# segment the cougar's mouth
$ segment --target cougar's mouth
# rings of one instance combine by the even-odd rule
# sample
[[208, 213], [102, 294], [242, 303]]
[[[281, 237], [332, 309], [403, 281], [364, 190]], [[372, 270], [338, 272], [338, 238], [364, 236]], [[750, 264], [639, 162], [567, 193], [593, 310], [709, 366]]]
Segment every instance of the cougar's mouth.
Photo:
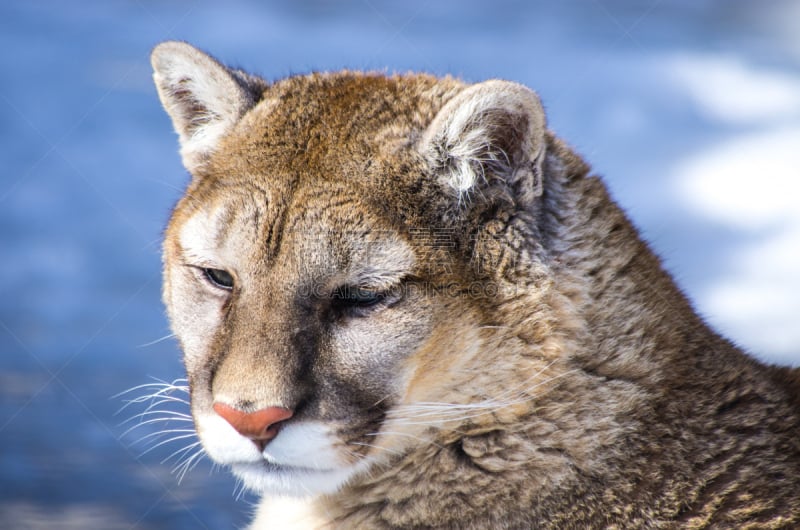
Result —
[[342, 442], [332, 426], [320, 421], [307, 421], [289, 422], [281, 428], [276, 436], [261, 449], [256, 443], [237, 432], [224, 420], [216, 414], [197, 416], [198, 431], [208, 454], [215, 462], [229, 467], [235, 475], [241, 479], [246, 487], [259, 493], [297, 496], [334, 492], [362, 466], [361, 461], [355, 463], [341, 450]]
[[270, 462], [266, 459], [260, 462], [250, 463], [238, 463], [230, 465], [230, 469], [237, 477], [241, 479], [246, 487], [256, 492], [263, 494], [302, 496], [334, 493], [357, 471], [359, 466], [351, 466], [339, 468], [323, 469], [277, 464]]

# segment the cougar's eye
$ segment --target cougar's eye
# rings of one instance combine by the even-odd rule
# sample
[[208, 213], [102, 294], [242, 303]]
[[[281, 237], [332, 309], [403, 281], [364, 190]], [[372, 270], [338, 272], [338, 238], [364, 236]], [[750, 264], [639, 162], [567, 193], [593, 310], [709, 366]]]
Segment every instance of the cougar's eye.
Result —
[[203, 272], [207, 280], [216, 287], [227, 290], [232, 290], [234, 284], [234, 280], [230, 273], [222, 269], [204, 268]]
[[335, 307], [342, 309], [366, 309], [383, 302], [385, 298], [385, 294], [380, 292], [356, 286], [347, 286], [338, 287], [332, 294], [332, 302]]

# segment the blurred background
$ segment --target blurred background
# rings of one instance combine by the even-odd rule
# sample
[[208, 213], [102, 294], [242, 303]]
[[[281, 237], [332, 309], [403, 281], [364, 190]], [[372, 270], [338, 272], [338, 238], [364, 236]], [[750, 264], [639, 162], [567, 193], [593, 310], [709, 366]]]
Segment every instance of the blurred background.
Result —
[[762, 360], [800, 365], [800, 4], [796, 1], [701, 0], [427, 1], [381, 2], [377, 0], [268, 2], [4, 0], [0, 6], [0, 154], [0, 267], [8, 273], [0, 286], [0, 528], [117, 529], [237, 528], [244, 525], [255, 499], [237, 488], [232, 478], [204, 461], [182, 478], [171, 471], [182, 454], [163, 460], [194, 441], [190, 436], [145, 452], [156, 440], [157, 425], [145, 425], [127, 434], [125, 420], [144, 409], [135, 405], [116, 415], [127, 397], [111, 397], [143, 383], [180, 378], [184, 373], [159, 300], [161, 231], [188, 178], [179, 161], [176, 137], [151, 85], [148, 55], [154, 44], [167, 39], [186, 39], [228, 63], [274, 79], [295, 73], [343, 68], [454, 74], [472, 82], [500, 76], [537, 89], [547, 109], [550, 126], [593, 164], [708, 321]]

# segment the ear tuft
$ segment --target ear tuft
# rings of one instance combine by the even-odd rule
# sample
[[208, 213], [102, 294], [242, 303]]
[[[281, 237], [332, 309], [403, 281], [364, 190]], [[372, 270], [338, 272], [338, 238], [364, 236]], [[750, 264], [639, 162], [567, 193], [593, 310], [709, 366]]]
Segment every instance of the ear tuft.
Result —
[[467, 88], [445, 104], [427, 130], [422, 140], [422, 150], [434, 170], [440, 174], [450, 188], [456, 191], [461, 202], [474, 191], [499, 183], [508, 189], [516, 200], [527, 205], [542, 192], [541, 169], [544, 151], [545, 118], [538, 96], [528, 88], [508, 81], [490, 80]]
[[202, 165], [219, 141], [256, 102], [265, 84], [259, 83], [255, 79], [229, 69], [205, 53], [184, 42], [168, 41], [157, 45], [151, 55], [155, 83], [162, 104], [169, 115], [178, 134], [184, 166], [191, 171]]

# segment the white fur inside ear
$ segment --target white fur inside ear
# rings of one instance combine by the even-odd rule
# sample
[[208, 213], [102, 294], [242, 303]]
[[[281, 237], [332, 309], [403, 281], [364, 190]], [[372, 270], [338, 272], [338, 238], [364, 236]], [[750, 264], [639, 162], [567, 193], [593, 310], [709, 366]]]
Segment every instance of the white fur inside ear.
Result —
[[169, 115], [178, 134], [184, 163], [190, 171], [215, 149], [219, 141], [254, 103], [253, 97], [234, 77], [228, 69], [214, 59], [186, 43], [178, 42], [166, 42], [157, 46], [152, 53], [151, 61], [154, 69], [154, 79], [162, 104]]
[[459, 106], [448, 121], [442, 134], [442, 139], [447, 147], [447, 152], [454, 165], [452, 174], [449, 179], [451, 186], [460, 192], [465, 192], [472, 188], [479, 180], [486, 177], [481, 170], [483, 162], [497, 162], [496, 153], [489, 144], [491, 138], [489, 129], [482, 122], [489, 118], [482, 115], [482, 111], [493, 106], [496, 98], [495, 94], [488, 93], [478, 95]]
[[454, 132], [455, 124], [445, 134], [444, 138], [448, 145], [452, 146], [448, 152], [453, 167], [452, 172], [448, 179], [449, 184], [461, 194], [467, 192], [475, 186], [479, 179], [483, 180], [486, 176], [482, 170], [483, 166], [480, 162], [484, 161], [485, 156], [492, 154], [487, 148], [487, 131], [480, 126], [468, 132], [460, 138]]
[[[507, 81], [491, 80], [466, 88], [443, 107], [427, 130], [423, 139], [423, 150], [436, 167], [445, 170], [445, 179], [448, 185], [457, 192], [460, 201], [474, 189], [485, 182], [489, 171], [503, 179], [534, 178], [544, 144], [545, 123], [543, 110], [536, 94], [524, 86]], [[535, 195], [541, 192], [532, 182], [531, 193]]]

